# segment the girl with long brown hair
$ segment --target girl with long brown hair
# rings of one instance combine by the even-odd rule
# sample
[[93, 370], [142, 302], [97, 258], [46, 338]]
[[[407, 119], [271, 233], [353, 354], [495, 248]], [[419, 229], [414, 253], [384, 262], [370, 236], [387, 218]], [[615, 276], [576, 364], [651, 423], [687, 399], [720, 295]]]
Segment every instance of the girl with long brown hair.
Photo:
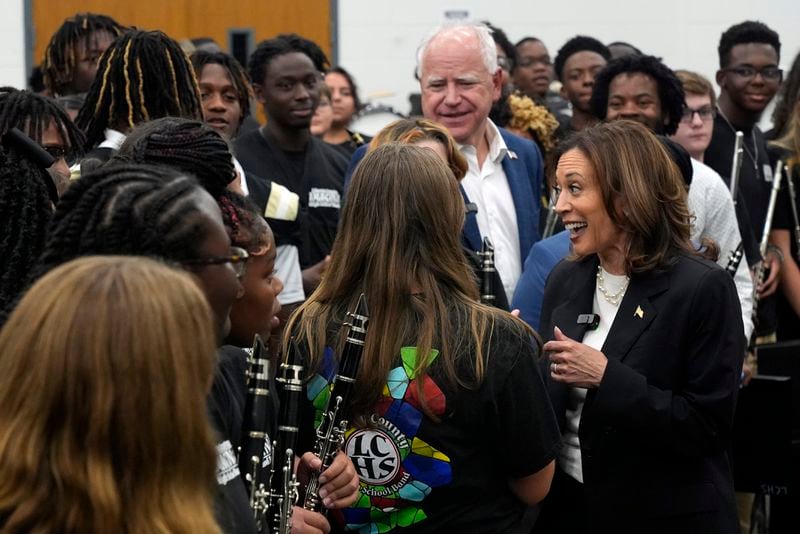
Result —
[[519, 525], [526, 504], [538, 502], [548, 490], [558, 438], [552, 414], [536, 367], [537, 349], [531, 330], [507, 313], [482, 305], [459, 239], [465, 208], [455, 175], [430, 149], [389, 143], [368, 153], [353, 175], [330, 267], [318, 288], [292, 318], [286, 332], [294, 335], [310, 370], [305, 430], [311, 430], [314, 410], [323, 410], [336, 361], [333, 356], [342, 345], [341, 323], [362, 292], [366, 295], [369, 311], [369, 326], [361, 364], [348, 410], [353, 425], [348, 430], [343, 449], [351, 457], [361, 480], [361, 499], [334, 519], [347, 529], [407, 527], [407, 532], [508, 532]]
[[95, 256], [68, 262], [42, 277], [21, 300], [0, 333], [0, 527], [3, 532], [121, 532], [125, 533], [156, 532], [219, 533], [212, 509], [216, 452], [204, 402], [211, 385], [215, 362], [215, 337], [211, 311], [202, 291], [190, 276], [145, 258]]

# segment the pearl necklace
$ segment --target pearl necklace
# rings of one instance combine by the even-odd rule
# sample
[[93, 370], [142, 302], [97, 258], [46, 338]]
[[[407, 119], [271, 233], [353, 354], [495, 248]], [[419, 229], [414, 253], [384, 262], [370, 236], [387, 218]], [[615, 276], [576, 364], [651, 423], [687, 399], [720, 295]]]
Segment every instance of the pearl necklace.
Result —
[[604, 299], [610, 304], [614, 306], [618, 306], [630, 282], [630, 277], [626, 275], [626, 280], [622, 287], [615, 293], [611, 294], [610, 295], [605, 287], [605, 281], [602, 272], [602, 268], [599, 264], [596, 277], [597, 279], [597, 288], [603, 296]]

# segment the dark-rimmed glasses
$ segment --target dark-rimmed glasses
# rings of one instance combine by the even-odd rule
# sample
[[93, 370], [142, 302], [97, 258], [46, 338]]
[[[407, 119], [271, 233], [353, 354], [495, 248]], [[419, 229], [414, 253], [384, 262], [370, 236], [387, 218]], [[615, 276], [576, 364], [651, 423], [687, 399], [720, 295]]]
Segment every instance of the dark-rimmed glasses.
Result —
[[759, 69], [749, 66], [737, 66], [723, 69], [721, 70], [732, 73], [744, 80], [752, 80], [758, 73], [766, 81], [774, 82], [782, 79], [783, 72], [782, 69], [776, 66], [769, 66]]
[[207, 258], [181, 260], [180, 263], [186, 266], [195, 266], [218, 265], [229, 263], [239, 279], [246, 273], [246, 261], [249, 257], [248, 251], [239, 247], [230, 247], [231, 254], [228, 256], [213, 257]]
[[682, 111], [681, 121], [686, 122], [691, 122], [693, 119], [695, 114], [697, 114], [703, 122], [708, 122], [714, 119], [716, 115], [716, 109], [709, 105], [694, 109], [686, 107]]

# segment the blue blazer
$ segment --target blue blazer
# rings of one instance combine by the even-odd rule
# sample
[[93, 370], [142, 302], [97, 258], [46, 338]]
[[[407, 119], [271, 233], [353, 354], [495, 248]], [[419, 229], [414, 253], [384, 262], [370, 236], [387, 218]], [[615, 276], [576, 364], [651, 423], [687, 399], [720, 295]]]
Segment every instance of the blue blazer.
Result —
[[[523, 264], [533, 244], [539, 240], [539, 213], [540, 207], [539, 198], [542, 192], [543, 176], [543, 166], [541, 153], [535, 143], [517, 136], [502, 128], [498, 128], [509, 150], [502, 160], [502, 166], [507, 178], [514, 203], [518, 226], [521, 260]], [[482, 239], [477, 223], [476, 212], [468, 210], [462, 232], [464, 244], [473, 251], [481, 251]], [[367, 145], [358, 148], [352, 157], [346, 172], [344, 186], [346, 194], [350, 179], [356, 167], [367, 151]], [[463, 188], [460, 188], [466, 204], [470, 202]]]

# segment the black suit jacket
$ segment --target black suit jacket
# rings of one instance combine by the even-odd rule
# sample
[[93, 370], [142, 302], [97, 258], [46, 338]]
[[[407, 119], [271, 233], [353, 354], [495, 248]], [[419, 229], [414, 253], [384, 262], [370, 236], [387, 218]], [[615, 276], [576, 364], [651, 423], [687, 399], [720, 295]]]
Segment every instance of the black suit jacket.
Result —
[[[588, 524], [613, 525], [616, 532], [738, 532], [731, 468], [726, 451], [729, 445], [744, 350], [743, 330], [737, 294], [731, 277], [715, 264], [684, 254], [665, 272], [633, 275], [602, 349], [609, 361], [599, 388], [588, 389], [579, 428], [585, 491], [588, 507]], [[551, 273], [545, 290], [540, 331], [546, 340], [552, 339], [555, 325], [571, 338], [582, 341], [586, 328], [576, 324], [578, 314], [591, 313], [596, 284], [597, 256], [577, 261], [562, 261]], [[564, 427], [568, 387], [552, 380], [548, 371], [548, 388], [560, 426]]]

